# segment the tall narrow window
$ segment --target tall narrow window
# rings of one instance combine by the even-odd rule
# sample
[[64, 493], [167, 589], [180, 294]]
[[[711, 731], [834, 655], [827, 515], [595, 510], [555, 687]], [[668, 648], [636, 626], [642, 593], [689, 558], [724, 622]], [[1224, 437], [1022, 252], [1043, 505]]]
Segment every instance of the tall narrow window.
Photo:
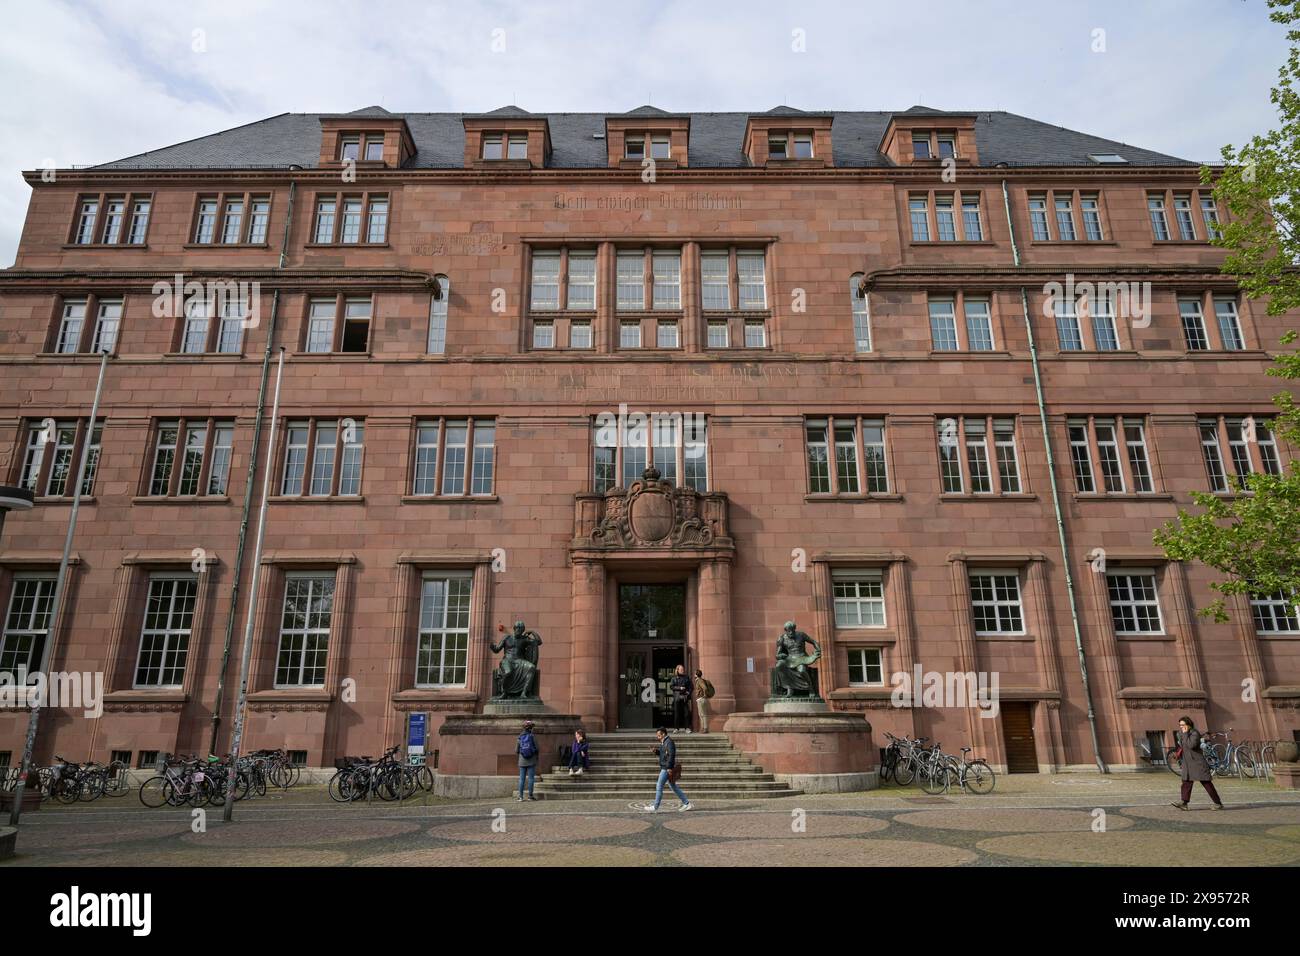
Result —
[[1088, 241], [1102, 241], [1104, 237], [1101, 221], [1099, 201], [1097, 194], [1082, 194], [1080, 198], [1080, 204], [1083, 220], [1085, 236]]
[[52, 576], [15, 575], [13, 582], [8, 610], [5, 617], [3, 638], [0, 642], [0, 671], [17, 677], [19, 673], [33, 674], [40, 669], [45, 645], [50, 628], [56, 579]]
[[988, 441], [986, 424], [982, 420], [966, 419], [964, 423], [965, 441], [970, 480], [970, 491], [974, 494], [989, 493], [993, 490], [990, 475]]
[[618, 252], [616, 259], [617, 283], [617, 308], [621, 310], [641, 310], [645, 308], [645, 257], [641, 251], [635, 252]]
[[725, 252], [708, 252], [701, 255], [702, 303], [703, 310], [730, 310], [729, 254]]
[[250, 212], [250, 221], [248, 241], [253, 244], [263, 244], [267, 241], [269, 221], [270, 199], [256, 198], [251, 201]]
[[1082, 337], [1075, 302], [1070, 300], [1065, 295], [1058, 295], [1055, 301], [1055, 313], [1060, 351], [1080, 351], [1083, 347]]
[[323, 299], [310, 302], [306, 351], [310, 353], [327, 353], [333, 351], [335, 325], [336, 303], [335, 299]]
[[355, 496], [361, 494], [361, 483], [362, 461], [364, 449], [364, 426], [358, 423], [342, 430], [342, 455], [339, 474], [338, 494], [342, 496]]
[[1094, 422], [1098, 454], [1105, 490], [1114, 493], [1123, 493], [1125, 489], [1122, 469], [1119, 458], [1118, 441], [1114, 420]]
[[1139, 420], [1125, 419], [1123, 424], [1130, 468], [1136, 493], [1149, 492], [1153, 490], [1151, 473], [1148, 459], [1143, 425]]
[[995, 419], [993, 423], [997, 462], [1001, 493], [1012, 494], [1020, 493], [1022, 489], [1020, 479], [1015, 437], [1015, 419]]
[[326, 496], [330, 494], [337, 452], [338, 429], [334, 422], [319, 422], [316, 426], [309, 491], [309, 496]]
[[168, 493], [177, 450], [179, 434], [179, 422], [163, 422], [158, 428], [149, 494], [153, 496], [163, 496]]
[[363, 202], [361, 198], [344, 198], [342, 205], [342, 215], [339, 242], [347, 244], [359, 243], [361, 231]]
[[195, 297], [185, 301], [185, 320], [183, 330], [181, 347], [183, 353], [201, 353], [206, 350], [210, 323], [208, 299]]
[[475, 495], [487, 495], [492, 493], [494, 473], [494, 453], [495, 427], [491, 422], [475, 422], [474, 435], [473, 465], [470, 494]]
[[445, 426], [445, 435], [442, 495], [460, 495], [465, 494], [466, 462], [469, 425], [467, 420], [448, 421]]
[[912, 241], [929, 241], [930, 237], [929, 232], [928, 199], [923, 197], [912, 197], [909, 201], [909, 209], [912, 237]]
[[977, 241], [982, 240], [982, 224], [980, 212], [980, 198], [978, 194], [962, 194], [961, 203], [962, 209], [963, 237], [965, 241]]
[[233, 426], [224, 425], [214, 428], [211, 464], [207, 489], [208, 495], [226, 495], [228, 491], [229, 476], [233, 441]]
[[216, 227], [218, 204], [217, 200], [203, 200], [199, 203], [196, 223], [195, 244], [211, 244], [214, 240]]
[[831, 489], [829, 466], [829, 446], [826, 420], [809, 420], [806, 424], [806, 451], [809, 479], [810, 493], [830, 493]]
[[1157, 594], [1155, 575], [1150, 571], [1107, 572], [1107, 587], [1114, 629], [1117, 634], [1159, 634], [1164, 632]]
[[127, 243], [139, 245], [144, 243], [147, 232], [151, 206], [151, 201], [146, 199], [134, 201], [128, 233]]
[[49, 496], [63, 496], [67, 493], [72, 473], [78, 426], [76, 422], [57, 423], [54, 431], [53, 454], [45, 493]]
[[296, 575], [287, 576], [284, 609], [280, 633], [275, 683], [276, 687], [324, 686], [327, 658], [335, 589], [334, 576]]
[[1094, 493], [1095, 487], [1091, 458], [1088, 423], [1084, 421], [1070, 421], [1068, 425], [1068, 431], [1071, 459], [1077, 493]]
[[681, 260], [680, 253], [655, 253], [652, 258], [653, 270], [653, 304], [655, 309], [677, 310], [681, 308]]
[[195, 608], [197, 587], [194, 577], [152, 577], [150, 581], [133, 686], [137, 688], [181, 687], [183, 683]]
[[79, 349], [82, 333], [84, 326], [87, 304], [86, 300], [71, 300], [64, 302], [59, 331], [57, 338], [55, 352], [62, 354], [76, 353]]
[[1110, 296], [1104, 293], [1098, 295], [1090, 302], [1091, 322], [1095, 346], [1098, 351], [1117, 351], [1119, 346], [1114, 314], [1113, 303]]
[[1233, 299], [1214, 298], [1214, 307], [1224, 349], [1231, 351], [1244, 350], [1244, 344], [1237, 309], [1236, 303]]
[[1190, 194], [1183, 193], [1174, 195], [1174, 207], [1176, 219], [1178, 226], [1180, 239], [1184, 241], [1192, 241], [1196, 239], [1194, 226], [1192, 203]]
[[956, 241], [953, 197], [949, 195], [941, 195], [935, 197], [935, 209], [937, 236], [940, 241]]
[[1236, 486], [1240, 489], [1244, 490], [1248, 489], [1248, 477], [1255, 472], [1249, 452], [1248, 441], [1246, 434], [1245, 424], [1242, 419], [1227, 419], [1225, 423], [1225, 428], [1228, 438], [1229, 450], [1233, 466]]
[[428, 422], [418, 424], [416, 431], [416, 442], [413, 487], [413, 494], [417, 496], [433, 495], [437, 493], [436, 477], [440, 439], [440, 422]]
[[1257, 446], [1260, 454], [1263, 473], [1277, 476], [1281, 474], [1281, 466], [1274, 434], [1270, 426], [1264, 422], [1256, 420], [1255, 428]]
[[101, 241], [106, 244], [117, 244], [120, 240], [125, 213], [126, 201], [122, 198], [109, 198], [105, 203], [103, 232]]
[[466, 684], [470, 614], [471, 577], [466, 574], [426, 575], [422, 581], [419, 640], [416, 665], [416, 685], [420, 687], [459, 686]]
[[293, 496], [301, 495], [308, 454], [308, 439], [310, 431], [309, 422], [289, 423], [286, 429], [286, 451], [280, 495]]
[[568, 260], [567, 309], [578, 311], [590, 311], [596, 309], [596, 258], [594, 253], [569, 252]]
[[1074, 241], [1077, 237], [1075, 227], [1072, 202], [1071, 198], [1057, 195], [1054, 200], [1058, 238], [1062, 241]]
[[937, 421], [938, 448], [942, 489], [944, 493], [959, 494], [964, 491], [960, 445], [960, 424], [957, 419], [948, 418]]
[[1205, 326], [1201, 303], [1199, 299], [1181, 298], [1178, 301], [1180, 315], [1186, 346], [1189, 351], [1199, 351], [1208, 350], [1209, 346]]
[[115, 350], [121, 321], [123, 304], [121, 300], [101, 300], [98, 304], [96, 320], [92, 344], [92, 351], [96, 353], [105, 352], [111, 353]]
[[1050, 237], [1047, 213], [1047, 200], [1045, 195], [1039, 194], [1029, 196], [1028, 205], [1033, 241], [1048, 241]]
[[222, 303], [217, 345], [218, 353], [235, 354], [240, 352], [242, 341], [242, 333], [248, 314], [249, 304], [234, 296], [227, 296]]
[[242, 200], [230, 200], [226, 202], [223, 224], [221, 241], [225, 244], [238, 244], [241, 239], [244, 206]]
[[932, 337], [932, 348], [937, 351], [956, 351], [958, 347], [957, 339], [954, 300], [950, 299], [931, 299], [929, 303], [929, 312]]
[[1222, 233], [1216, 203], [1212, 195], [1202, 193], [1200, 200], [1201, 211], [1207, 239], [1212, 240], [1221, 238]]
[[318, 202], [314, 235], [314, 241], [321, 244], [333, 242], [336, 211], [336, 201], [332, 199], [323, 199]]
[[871, 352], [871, 339], [870, 320], [867, 295], [861, 290], [862, 273], [851, 276], [849, 283], [849, 287], [855, 346], [855, 351], [860, 352]]
[[449, 279], [445, 276], [437, 276], [436, 280], [439, 286], [439, 295], [430, 299], [430, 319], [427, 350], [429, 354], [444, 354], [446, 347], [448, 308], [450, 297]]
[[371, 298], [349, 298], [344, 302], [344, 320], [342, 340], [340, 344], [342, 353], [365, 353], [369, 347], [369, 332], [371, 324], [373, 304]]
[[384, 243], [387, 238], [388, 214], [388, 202], [386, 198], [371, 198], [367, 212], [367, 222], [366, 241], [373, 244]]
[[834, 426], [834, 433], [836, 464], [836, 476], [837, 490], [843, 493], [857, 493], [859, 489], [856, 431], [854, 421], [835, 421]]
[[743, 251], [736, 254], [739, 293], [738, 291], [739, 308], [743, 310], [762, 310], [767, 308], [765, 277], [765, 254], [761, 251]]
[[885, 447], [885, 426], [882, 420], [863, 420], [861, 424], [862, 430], [862, 444], [866, 483], [866, 490], [870, 493], [887, 493], [889, 489]]
[[966, 323], [968, 348], [972, 351], [990, 351], [994, 348], [993, 341], [989, 301], [984, 299], [963, 298], [963, 306]]
[[1218, 493], [1223, 493], [1229, 490], [1223, 460], [1219, 437], [1218, 424], [1217, 419], [1200, 419], [1198, 424], [1203, 458], [1211, 490]]
[[94, 233], [99, 207], [98, 200], [88, 199], [82, 201], [78, 217], [74, 240], [75, 244], [90, 244], [94, 242]]
[[1170, 238], [1163, 197], [1152, 193], [1148, 198], [1148, 212], [1152, 227], [1154, 240], [1164, 241]]
[[184, 452], [177, 487], [177, 494], [181, 496], [190, 496], [197, 495], [200, 489], [200, 477], [203, 469], [207, 438], [207, 429], [203, 426], [188, 426], [185, 430]]

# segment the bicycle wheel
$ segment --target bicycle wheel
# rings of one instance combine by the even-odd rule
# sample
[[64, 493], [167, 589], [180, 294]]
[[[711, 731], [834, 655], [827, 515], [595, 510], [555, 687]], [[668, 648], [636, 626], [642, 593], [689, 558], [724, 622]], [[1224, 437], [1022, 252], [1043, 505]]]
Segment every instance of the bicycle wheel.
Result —
[[1236, 760], [1240, 775], [1247, 778], [1254, 779], [1257, 775], [1256, 763], [1254, 758], [1250, 751], [1244, 747], [1238, 747], [1236, 753]]
[[146, 780], [141, 786], [139, 792], [139, 798], [142, 804], [149, 808], [159, 808], [169, 801], [168, 791], [170, 784], [164, 776], [158, 775]]
[[976, 759], [966, 766], [962, 780], [964, 787], [973, 793], [983, 795], [992, 792], [995, 786], [995, 774], [991, 767], [982, 759]]
[[104, 794], [110, 797], [125, 796], [130, 790], [130, 780], [126, 765], [119, 761], [110, 765], [106, 773], [106, 780]]
[[887, 782], [892, 778], [897, 759], [895, 754], [891, 751], [887, 751], [885, 757], [881, 763], [879, 773], [879, 779], [881, 783]]
[[1177, 748], [1171, 747], [1166, 750], [1166, 764], [1169, 770], [1176, 775], [1181, 775], [1181, 760], [1176, 757]]
[[918, 778], [921, 788], [925, 793], [933, 795], [941, 793], [947, 790], [950, 784], [949, 777], [950, 767], [945, 763], [933, 763], [926, 767], [922, 766], [922, 771], [918, 773]]
[[337, 802], [347, 802], [351, 800], [350, 791], [345, 782], [348, 778], [348, 772], [338, 769], [328, 782], [327, 791], [331, 799]]
[[914, 762], [910, 759], [901, 759], [895, 766], [893, 772], [894, 778], [897, 784], [906, 787], [914, 782], [916, 775], [916, 768]]
[[71, 804], [77, 802], [80, 796], [81, 786], [79, 780], [63, 778], [55, 786], [55, 796], [58, 801], [65, 804]]
[[103, 795], [105, 788], [105, 779], [103, 771], [89, 773], [81, 779], [81, 791], [79, 797], [82, 801], [91, 802]]
[[434, 785], [434, 779], [431, 770], [427, 765], [421, 764], [416, 770], [415, 774], [417, 785], [423, 790], [427, 792], [432, 792]]

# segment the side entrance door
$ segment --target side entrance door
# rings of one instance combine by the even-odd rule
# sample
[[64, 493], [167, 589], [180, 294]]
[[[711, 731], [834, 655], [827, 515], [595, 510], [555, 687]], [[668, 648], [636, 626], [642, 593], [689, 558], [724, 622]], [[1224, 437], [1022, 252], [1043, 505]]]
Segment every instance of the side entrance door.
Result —
[[654, 678], [650, 660], [652, 647], [625, 647], [621, 649], [619, 677], [620, 691], [618, 726], [625, 728], [648, 728], [652, 726], [654, 705], [651, 700], [644, 699], [648, 696], [642, 681], [647, 677]]
[[1007, 769], [1009, 773], [1037, 773], [1039, 769], [1032, 720], [1034, 703], [1025, 701], [1001, 702], [1001, 719], [1007, 758]]

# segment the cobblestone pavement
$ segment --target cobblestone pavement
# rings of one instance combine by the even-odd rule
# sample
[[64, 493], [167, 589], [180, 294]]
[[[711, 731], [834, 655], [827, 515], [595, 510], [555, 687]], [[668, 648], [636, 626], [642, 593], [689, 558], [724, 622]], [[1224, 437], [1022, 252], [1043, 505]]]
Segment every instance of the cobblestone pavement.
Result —
[[[928, 797], [918, 790], [888, 787], [864, 793], [760, 800], [699, 800], [691, 813], [674, 812], [677, 800], [668, 796], [656, 815], [615, 800], [515, 802], [512, 798], [455, 802], [422, 796], [400, 804], [335, 805], [318, 785], [237, 805], [235, 824], [223, 824], [220, 809], [206, 809], [206, 832], [194, 832], [191, 809], [145, 809], [134, 794], [70, 807], [47, 805], [24, 817], [15, 856], [0, 866], [138, 865], [427, 866], [559, 865], [564, 866], [978, 866], [1041, 865], [1300, 866], [1300, 794], [1255, 781], [1217, 781], [1228, 810], [1215, 813], [1199, 787], [1189, 812], [1173, 808], [1179, 782], [1171, 775], [1073, 775], [1000, 777], [995, 794]], [[1190, 830], [1200, 835], [1193, 841], [1175, 839]]]

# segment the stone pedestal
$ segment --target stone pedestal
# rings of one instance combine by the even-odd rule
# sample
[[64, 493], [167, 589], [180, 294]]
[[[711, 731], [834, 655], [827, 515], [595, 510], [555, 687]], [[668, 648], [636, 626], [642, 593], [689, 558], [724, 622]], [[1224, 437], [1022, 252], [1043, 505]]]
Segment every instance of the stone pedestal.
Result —
[[449, 714], [439, 729], [439, 765], [433, 793], [440, 796], [466, 798], [506, 796], [515, 791], [518, 784], [517, 740], [526, 719], [534, 722], [533, 733], [539, 749], [538, 777], [557, 764], [560, 747], [571, 744], [575, 730], [582, 726], [578, 715], [563, 715], [534, 710], [520, 713]]
[[774, 698], [765, 703], [763, 713], [768, 714], [818, 714], [831, 712], [829, 706], [824, 700], [818, 698]]
[[517, 716], [522, 720], [532, 718], [536, 715], [543, 715], [553, 713], [538, 698], [523, 699], [490, 700], [483, 706], [483, 715], [500, 715]]
[[1300, 762], [1279, 762], [1273, 765], [1273, 770], [1276, 782], [1279, 787], [1290, 790], [1300, 790]]
[[[771, 701], [762, 713], [737, 713], [728, 719], [723, 729], [732, 744], [781, 781], [806, 793], [847, 792], [873, 789], [878, 786], [877, 749], [872, 741], [871, 726], [861, 714], [827, 711], [824, 701]], [[774, 703], [786, 708], [800, 703], [805, 709], [801, 711], [768, 711]]]

